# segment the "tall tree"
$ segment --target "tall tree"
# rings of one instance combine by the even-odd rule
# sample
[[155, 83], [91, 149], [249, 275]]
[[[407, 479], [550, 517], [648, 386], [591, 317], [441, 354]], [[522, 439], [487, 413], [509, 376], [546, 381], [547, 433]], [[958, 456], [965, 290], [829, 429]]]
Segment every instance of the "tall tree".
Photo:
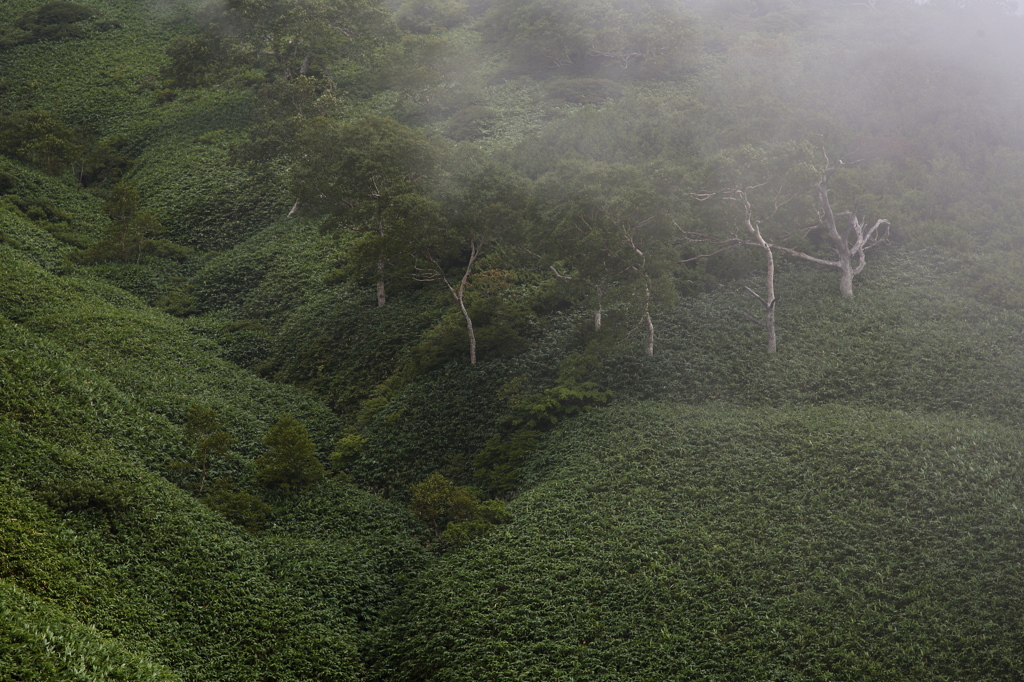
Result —
[[411, 236], [438, 220], [438, 205], [427, 194], [427, 180], [436, 169], [435, 149], [423, 134], [388, 118], [370, 116], [343, 124], [320, 116], [309, 121], [298, 137], [298, 158], [293, 169], [293, 187], [300, 205], [308, 212], [325, 218], [324, 230], [346, 229], [359, 233], [359, 238], [349, 255], [354, 275], [371, 275], [376, 283], [378, 307], [387, 304], [386, 284], [392, 271], [411, 269]]
[[522, 230], [529, 202], [530, 190], [528, 181], [507, 168], [469, 149], [454, 159], [456, 168], [448, 176], [442, 190], [443, 220], [432, 225], [418, 235], [417, 252], [420, 261], [417, 278], [421, 281], [440, 281], [446, 286], [464, 319], [468, 336], [470, 365], [477, 362], [476, 335], [467, 296], [470, 280], [485, 251], [495, 251], [516, 241]]
[[766, 240], [762, 232], [762, 226], [778, 213], [779, 209], [790, 200], [783, 195], [781, 186], [775, 194], [770, 213], [766, 217], [756, 218], [749, 194], [765, 185], [735, 188], [715, 193], [703, 193], [696, 196], [699, 201], [706, 201], [719, 196], [723, 201], [739, 204], [743, 211], [743, 217], [741, 221], [744, 237], [737, 234], [727, 238], [717, 237], [710, 234], [682, 231], [683, 235], [690, 241], [714, 244], [723, 247], [709, 254], [703, 254], [686, 259], [680, 262], [687, 263], [711, 257], [737, 246], [745, 246], [757, 248], [764, 254], [766, 276], [764, 297], [749, 287], [744, 288], [761, 302], [765, 310], [763, 322], [749, 315], [745, 315], [752, 321], [766, 329], [767, 353], [775, 353], [777, 349], [777, 341], [775, 321], [776, 306], [778, 299], [775, 293], [775, 262], [773, 250], [778, 247]]
[[548, 267], [563, 281], [582, 284], [589, 289], [593, 297], [595, 330], [601, 331], [606, 296], [619, 300], [628, 309], [638, 328], [643, 328], [645, 352], [651, 356], [654, 351], [654, 326], [652, 312], [656, 306], [671, 297], [672, 287], [667, 284], [670, 262], [671, 221], [669, 198], [649, 181], [654, 170], [619, 164], [567, 162], [552, 170], [539, 181], [541, 228], [535, 232], [535, 250], [546, 255]]
[[354, 58], [372, 49], [394, 35], [395, 30], [390, 12], [381, 0], [227, 0], [227, 17], [237, 29], [237, 49], [248, 54], [251, 60], [266, 67], [268, 72], [287, 78], [318, 73], [330, 77], [330, 68], [340, 60]]

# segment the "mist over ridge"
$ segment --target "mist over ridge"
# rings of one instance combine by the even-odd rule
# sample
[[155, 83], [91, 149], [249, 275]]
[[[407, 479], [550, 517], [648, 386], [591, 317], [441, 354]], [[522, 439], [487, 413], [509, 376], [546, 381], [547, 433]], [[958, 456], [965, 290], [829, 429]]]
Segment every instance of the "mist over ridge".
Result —
[[6, 0], [0, 45], [0, 679], [128, 681], [729, 680], [1019, 680], [1024, 670], [1024, 148], [1024, 22], [1015, 4], [995, 1], [831, 0]]

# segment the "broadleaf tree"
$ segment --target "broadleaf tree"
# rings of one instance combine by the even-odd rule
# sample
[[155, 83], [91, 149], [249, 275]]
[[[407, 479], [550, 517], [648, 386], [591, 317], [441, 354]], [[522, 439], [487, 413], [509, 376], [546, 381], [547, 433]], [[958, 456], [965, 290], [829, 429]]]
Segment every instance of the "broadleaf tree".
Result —
[[464, 319], [468, 335], [470, 364], [477, 363], [477, 341], [472, 316], [467, 302], [470, 280], [486, 252], [496, 252], [502, 247], [516, 243], [523, 231], [531, 194], [530, 182], [505, 166], [485, 158], [471, 149], [453, 154], [452, 168], [441, 185], [439, 205], [443, 207], [443, 219], [426, 225], [417, 236], [416, 254], [419, 261], [416, 278], [421, 281], [436, 281], [444, 284]]
[[293, 171], [293, 188], [302, 210], [323, 218], [325, 230], [349, 230], [359, 234], [358, 240], [348, 254], [350, 270], [353, 275], [375, 279], [378, 306], [385, 306], [387, 299], [387, 281], [396, 273], [408, 272], [412, 266], [411, 242], [414, 236], [439, 219], [439, 206], [428, 194], [428, 181], [436, 167], [436, 151], [424, 134], [385, 117], [369, 116], [342, 124], [321, 116], [307, 122], [298, 137], [299, 152]]
[[574, 161], [561, 164], [539, 180], [540, 229], [535, 231], [535, 248], [547, 262], [548, 268], [562, 281], [585, 286], [593, 295], [595, 332], [602, 329], [605, 300], [610, 298], [626, 308], [626, 317], [636, 322], [634, 328], [643, 329], [645, 353], [650, 356], [654, 353], [654, 310], [672, 299], [674, 290], [669, 281], [672, 259], [671, 197], [649, 180], [654, 171], [627, 165]]

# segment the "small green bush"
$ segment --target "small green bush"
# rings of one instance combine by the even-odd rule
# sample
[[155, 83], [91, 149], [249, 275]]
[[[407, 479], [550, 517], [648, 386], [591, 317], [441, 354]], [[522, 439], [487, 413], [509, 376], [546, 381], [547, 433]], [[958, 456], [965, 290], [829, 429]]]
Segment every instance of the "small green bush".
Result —
[[0, 35], [0, 50], [20, 45], [30, 44], [44, 40], [53, 41], [86, 37], [87, 32], [80, 24], [94, 16], [94, 11], [84, 6], [59, 0], [47, 3], [35, 9], [22, 13], [14, 23], [15, 29]]
[[21, 28], [33, 29], [37, 27], [56, 26], [76, 23], [87, 20], [93, 16], [93, 11], [87, 7], [73, 3], [58, 0], [44, 4], [36, 9], [28, 11], [22, 14], [15, 24]]
[[457, 486], [440, 473], [435, 473], [420, 483], [410, 487], [410, 506], [415, 516], [430, 527], [436, 541], [441, 542], [441, 548], [463, 545], [490, 532], [495, 524], [506, 523], [510, 518], [503, 502], [496, 500], [480, 501], [475, 492], [465, 487]]
[[512, 400], [513, 415], [510, 419], [511, 425], [531, 429], [546, 429], [554, 426], [564, 419], [586, 412], [598, 405], [606, 403], [612, 395], [611, 391], [601, 389], [595, 382], [565, 382], [541, 392]]
[[115, 516], [128, 510], [130, 504], [128, 494], [121, 486], [98, 480], [74, 480], [60, 479], [48, 483], [40, 495], [44, 503], [56, 512], [79, 512], [89, 510], [99, 510]]
[[263, 441], [271, 450], [256, 460], [257, 478], [261, 484], [272, 490], [284, 493], [292, 493], [306, 490], [322, 480], [325, 474], [324, 467], [316, 457], [316, 446], [309, 437], [305, 426], [289, 415], [283, 415], [267, 435]]
[[214, 490], [202, 500], [207, 506], [223, 515], [230, 522], [251, 531], [255, 531], [263, 529], [271, 519], [272, 513], [271, 507], [257, 496], [243, 491], [232, 490], [215, 484]]

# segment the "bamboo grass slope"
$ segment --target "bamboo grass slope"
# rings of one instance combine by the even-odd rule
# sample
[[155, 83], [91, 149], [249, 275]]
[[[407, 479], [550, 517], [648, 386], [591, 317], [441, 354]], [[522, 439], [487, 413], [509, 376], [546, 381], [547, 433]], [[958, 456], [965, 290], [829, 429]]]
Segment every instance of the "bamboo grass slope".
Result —
[[544, 448], [549, 473], [511, 507], [515, 521], [473, 547], [433, 565], [392, 613], [378, 649], [373, 679], [756, 679], [1012, 679], [1022, 667], [1020, 610], [1024, 563], [1020, 522], [1024, 511], [1020, 432], [982, 420], [831, 406], [803, 409], [692, 407], [652, 402], [605, 410], [561, 428]]
[[[1020, 125], [1024, 22], [997, 3], [790, 3], [483, 0], [231, 0], [227, 3], [5, 0], [0, 24], [0, 680], [281, 680], [1019, 680], [1024, 674], [1024, 201], [1024, 129]], [[734, 202], [707, 200], [725, 186]]]

